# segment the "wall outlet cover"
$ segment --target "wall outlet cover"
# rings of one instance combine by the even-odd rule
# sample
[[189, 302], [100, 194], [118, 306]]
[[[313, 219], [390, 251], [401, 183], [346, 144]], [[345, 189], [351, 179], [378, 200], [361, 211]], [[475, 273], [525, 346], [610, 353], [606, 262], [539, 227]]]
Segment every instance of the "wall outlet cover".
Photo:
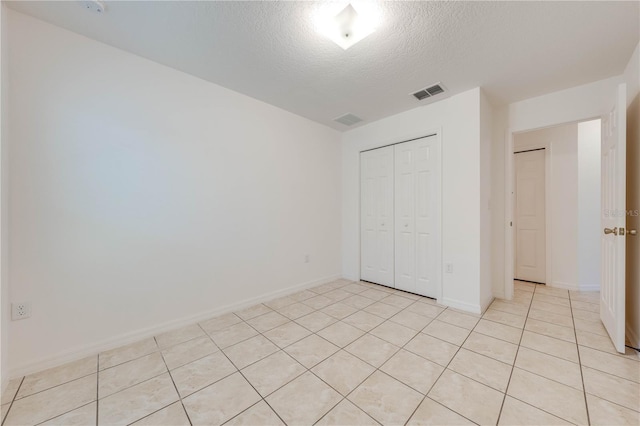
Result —
[[29, 318], [31, 315], [31, 304], [28, 302], [19, 302], [15, 303], [12, 303], [12, 320], [19, 320]]

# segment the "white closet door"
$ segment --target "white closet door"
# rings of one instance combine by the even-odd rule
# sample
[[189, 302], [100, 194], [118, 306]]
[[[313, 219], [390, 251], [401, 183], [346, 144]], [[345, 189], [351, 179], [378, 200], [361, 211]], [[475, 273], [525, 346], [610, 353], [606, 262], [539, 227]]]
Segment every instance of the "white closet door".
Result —
[[441, 265], [440, 228], [440, 208], [441, 204], [440, 193], [440, 156], [438, 138], [434, 136], [415, 141], [416, 203], [415, 218], [416, 240], [416, 293], [436, 298], [438, 295]]
[[441, 259], [440, 234], [440, 155], [438, 138], [434, 136], [395, 145], [395, 243], [396, 247], [395, 260], [395, 283], [397, 288], [431, 297], [438, 297]]
[[416, 252], [415, 243], [416, 239], [415, 228], [415, 141], [399, 143], [394, 146], [395, 150], [395, 249], [395, 284], [396, 288], [408, 291], [415, 292], [416, 282], [416, 263], [415, 258]]
[[394, 165], [393, 160], [394, 152], [393, 147], [389, 146], [361, 153], [361, 279], [393, 287], [394, 283], [394, 245], [393, 226], [394, 204], [393, 171]]

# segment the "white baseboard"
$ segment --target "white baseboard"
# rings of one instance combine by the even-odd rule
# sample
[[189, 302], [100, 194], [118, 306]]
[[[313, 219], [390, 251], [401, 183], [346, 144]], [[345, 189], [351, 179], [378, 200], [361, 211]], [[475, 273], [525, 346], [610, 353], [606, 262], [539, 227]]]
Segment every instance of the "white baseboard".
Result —
[[591, 284], [593, 285], [580, 285], [579, 287], [579, 291], [587, 292], [591, 292], [600, 291], [600, 285], [596, 284]]
[[562, 282], [558, 281], [555, 281], [546, 285], [550, 287], [574, 291], [578, 291], [579, 289], [578, 285], [576, 284]]
[[74, 348], [41, 358], [32, 362], [10, 367], [8, 377], [12, 378], [19, 377], [49, 369], [93, 355], [104, 351], [113, 349], [175, 329], [230, 312], [237, 311], [256, 304], [270, 300], [342, 278], [340, 274], [306, 282], [248, 299], [243, 300], [196, 314], [126, 333], [86, 345], [78, 346]]
[[481, 306], [448, 298], [443, 297], [443, 298], [438, 300], [438, 303], [447, 306], [460, 310], [470, 312], [476, 314], [481, 314], [483, 311]]
[[626, 336], [630, 343], [630, 345], [636, 348], [640, 348], [640, 338], [639, 338], [637, 333], [634, 331], [629, 323], [626, 323]]

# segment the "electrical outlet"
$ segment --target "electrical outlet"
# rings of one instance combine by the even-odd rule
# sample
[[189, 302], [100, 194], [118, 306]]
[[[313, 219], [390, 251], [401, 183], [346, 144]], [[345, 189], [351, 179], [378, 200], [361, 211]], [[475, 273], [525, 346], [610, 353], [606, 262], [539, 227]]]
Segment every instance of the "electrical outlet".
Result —
[[453, 264], [451, 263], [446, 263], [445, 266], [445, 272], [450, 274], [453, 273]]
[[19, 320], [29, 318], [31, 315], [31, 304], [28, 302], [21, 302], [17, 303], [12, 303], [12, 320]]
[[310, 261], [310, 256], [307, 254], [304, 259], [305, 263], [309, 263]]

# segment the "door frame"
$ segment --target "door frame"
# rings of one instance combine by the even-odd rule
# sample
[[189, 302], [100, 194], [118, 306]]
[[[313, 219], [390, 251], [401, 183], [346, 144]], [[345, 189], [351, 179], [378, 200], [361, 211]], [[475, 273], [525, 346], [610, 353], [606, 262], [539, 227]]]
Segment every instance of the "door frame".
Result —
[[[515, 187], [515, 170], [514, 135], [566, 125], [600, 119], [600, 116], [590, 116], [566, 122], [556, 123], [540, 127], [530, 128], [514, 131], [510, 126], [505, 132], [505, 149], [504, 153], [505, 169], [504, 215], [505, 219], [504, 227], [505, 231], [504, 240], [504, 298], [510, 301], [514, 295], [515, 231], [515, 198], [513, 194]], [[552, 283], [551, 260], [549, 247], [551, 239], [551, 227], [552, 219], [550, 214], [551, 204], [549, 196], [550, 192], [550, 183], [553, 172], [550, 166], [550, 158], [552, 149], [549, 142], [539, 145], [545, 148], [545, 224], [546, 230], [545, 234], [546, 278], [547, 284]]]
[[[361, 154], [364, 152], [415, 140], [435, 136], [439, 148], [440, 156], [439, 160], [440, 166], [440, 181], [439, 190], [440, 194], [438, 198], [439, 202], [438, 211], [439, 214], [438, 223], [440, 231], [436, 245], [440, 249], [438, 265], [436, 269], [438, 281], [436, 300], [440, 301], [442, 299], [443, 289], [443, 237], [442, 219], [443, 215], [442, 200], [443, 202], [443, 172], [442, 168], [444, 155], [441, 136], [442, 132], [442, 128], [437, 128], [429, 131], [406, 135], [398, 140], [398, 138], [381, 142], [358, 151], [358, 172], [360, 176], [362, 166], [361, 161]], [[361, 197], [358, 195], [358, 227], [359, 231], [358, 248], [358, 281], [361, 281], [362, 263], [362, 239], [361, 224], [362, 214]], [[359, 177], [358, 182], [358, 194], [362, 193], [361, 179]]]

